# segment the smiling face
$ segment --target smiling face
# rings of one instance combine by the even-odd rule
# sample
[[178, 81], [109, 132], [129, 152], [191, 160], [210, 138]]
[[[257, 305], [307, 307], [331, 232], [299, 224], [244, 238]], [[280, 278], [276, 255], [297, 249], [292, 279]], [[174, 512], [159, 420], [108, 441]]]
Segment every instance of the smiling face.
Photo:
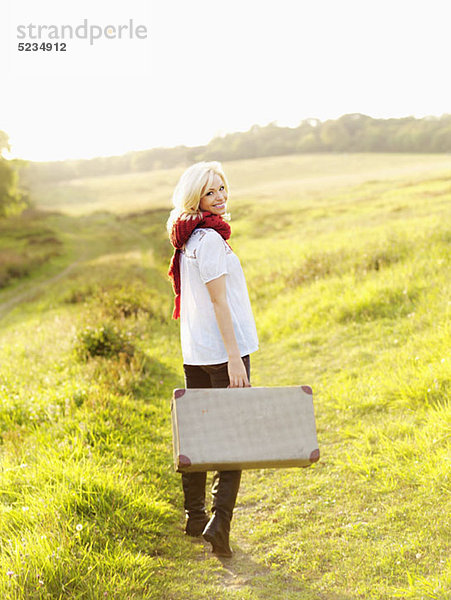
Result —
[[225, 185], [223, 181], [219, 175], [215, 173], [211, 181], [200, 200], [199, 207], [201, 211], [207, 211], [216, 215], [223, 215], [226, 211], [227, 193]]

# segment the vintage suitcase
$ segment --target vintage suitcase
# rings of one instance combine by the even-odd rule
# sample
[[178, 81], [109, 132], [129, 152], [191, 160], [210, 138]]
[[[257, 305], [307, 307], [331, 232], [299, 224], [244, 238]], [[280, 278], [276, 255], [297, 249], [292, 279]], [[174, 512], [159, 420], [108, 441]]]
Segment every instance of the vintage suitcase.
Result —
[[176, 470], [180, 472], [245, 469], [275, 467], [305, 467], [320, 459], [314, 418], [312, 390], [309, 386], [267, 388], [263, 387], [237, 388], [179, 389], [174, 390], [171, 409], [172, 417], [174, 460]]

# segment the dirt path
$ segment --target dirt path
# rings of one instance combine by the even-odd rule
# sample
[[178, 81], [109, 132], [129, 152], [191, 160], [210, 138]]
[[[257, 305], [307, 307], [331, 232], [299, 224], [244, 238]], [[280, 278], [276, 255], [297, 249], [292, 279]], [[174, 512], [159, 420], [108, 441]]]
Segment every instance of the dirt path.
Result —
[[[43, 289], [47, 286], [56, 282], [68, 275], [71, 271], [81, 263], [83, 259], [78, 259], [69, 265], [59, 273], [43, 281], [37, 282], [26, 289], [16, 294], [6, 301], [0, 303], [0, 320], [6, 316], [15, 306], [21, 303], [32, 299]], [[26, 286], [22, 286], [22, 288]]]
[[[31, 283], [27, 282], [20, 286], [9, 299], [0, 303], [0, 320], [6, 316], [14, 307], [21, 303], [31, 300], [44, 289], [48, 286], [64, 278], [80, 264], [91, 256], [88, 248], [83, 248], [79, 254], [78, 258], [58, 273], [47, 279]], [[112, 222], [108, 224], [108, 229], [112, 232], [124, 233], [131, 239], [138, 239], [142, 242], [148, 243], [148, 239], [135, 227], [129, 224]]]
[[[223, 591], [232, 593], [238, 599], [242, 597], [265, 600], [338, 600], [335, 595], [324, 595], [311, 589], [303, 582], [275, 568], [270, 567], [257, 560], [257, 554], [254, 548], [238, 531], [234, 531], [230, 542], [233, 550], [233, 558], [215, 557], [221, 567], [216, 572], [216, 582]], [[203, 552], [198, 555], [198, 561], [204, 561], [212, 558], [211, 545], [200, 538], [189, 538], [192, 544], [202, 546]], [[251, 518], [244, 507], [238, 507], [237, 511], [240, 515], [240, 519]], [[345, 596], [339, 600], [346, 600]]]

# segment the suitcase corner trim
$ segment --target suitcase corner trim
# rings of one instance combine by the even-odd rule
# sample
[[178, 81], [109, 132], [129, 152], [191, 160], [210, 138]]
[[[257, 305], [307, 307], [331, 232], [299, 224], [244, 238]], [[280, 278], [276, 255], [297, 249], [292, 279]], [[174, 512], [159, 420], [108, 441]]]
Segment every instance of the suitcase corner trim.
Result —
[[309, 457], [310, 462], [313, 463], [318, 462], [320, 457], [320, 452], [318, 448], [315, 448], [311, 453]]
[[181, 454], [180, 453], [177, 457], [176, 467], [178, 472], [182, 472], [184, 470], [188, 468], [192, 465], [190, 458], [185, 455]]

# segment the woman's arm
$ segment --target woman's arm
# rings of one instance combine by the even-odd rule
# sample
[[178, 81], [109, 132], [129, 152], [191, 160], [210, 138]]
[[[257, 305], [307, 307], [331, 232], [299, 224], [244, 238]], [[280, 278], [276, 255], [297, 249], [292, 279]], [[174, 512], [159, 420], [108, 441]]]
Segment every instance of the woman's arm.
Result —
[[244, 364], [242, 360], [233, 327], [232, 319], [226, 295], [226, 285], [225, 274], [206, 283], [214, 309], [217, 322], [228, 356], [228, 371], [230, 382], [230, 387], [250, 387], [250, 385]]

